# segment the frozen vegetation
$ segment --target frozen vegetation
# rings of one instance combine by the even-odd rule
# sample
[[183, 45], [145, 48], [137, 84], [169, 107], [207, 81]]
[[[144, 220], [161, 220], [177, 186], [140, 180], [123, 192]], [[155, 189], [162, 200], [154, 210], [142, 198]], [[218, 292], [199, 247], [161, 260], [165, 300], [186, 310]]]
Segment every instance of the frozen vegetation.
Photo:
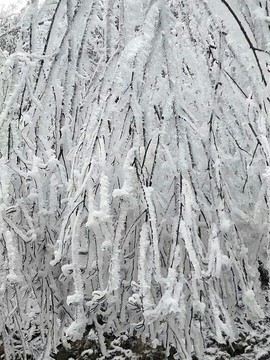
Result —
[[7, 10], [0, 15], [0, 310], [1, 356], [8, 360], [91, 359], [155, 359], [203, 360], [246, 359], [265, 360], [270, 358], [269, 285], [270, 255], [269, 240], [270, 222], [270, 5], [268, 0], [60, 0], [32, 1], [18, 13]]

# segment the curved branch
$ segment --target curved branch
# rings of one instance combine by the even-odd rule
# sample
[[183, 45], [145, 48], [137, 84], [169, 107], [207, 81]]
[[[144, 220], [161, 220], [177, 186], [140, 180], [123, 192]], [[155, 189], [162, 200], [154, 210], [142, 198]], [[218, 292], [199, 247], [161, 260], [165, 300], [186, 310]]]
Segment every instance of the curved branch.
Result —
[[236, 21], [240, 29], [244, 36], [252, 51], [259, 69], [262, 80], [265, 86], [267, 86], [267, 82], [263, 73], [262, 68], [259, 61], [258, 57], [256, 53], [256, 50], [258, 50], [253, 44], [248, 35], [240, 20], [239, 19], [236, 14], [226, 0], [221, 0], [221, 2], [225, 5]]

